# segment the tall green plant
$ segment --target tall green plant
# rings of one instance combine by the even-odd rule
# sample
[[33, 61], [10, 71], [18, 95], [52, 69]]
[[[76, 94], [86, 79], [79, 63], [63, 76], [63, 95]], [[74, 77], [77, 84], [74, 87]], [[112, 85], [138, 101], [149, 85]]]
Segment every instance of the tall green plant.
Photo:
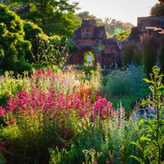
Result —
[[16, 73], [21, 73], [25, 70], [29, 70], [31, 69], [30, 64], [26, 61], [25, 56], [29, 54], [31, 49], [31, 45], [29, 41], [24, 40], [24, 35], [23, 24], [21, 20], [15, 13], [11, 11], [5, 6], [1, 4], [0, 5], [0, 49], [1, 47], [0, 54], [0, 66], [2, 70], [2, 72], [6, 70], [12, 70]]
[[157, 59], [157, 53], [159, 46], [159, 44], [157, 38], [154, 34], [150, 34], [146, 33], [144, 34], [140, 37], [140, 41], [141, 51], [143, 55], [143, 63], [145, 68], [145, 72], [146, 72], [148, 76], [149, 74], [150, 72], [151, 74], [152, 68], [156, 63]]
[[153, 99], [151, 100], [152, 99], [143, 100], [141, 104], [142, 106], [151, 105], [156, 109], [156, 116], [157, 117], [152, 120], [141, 120], [138, 125], [138, 129], [140, 136], [137, 142], [132, 142], [132, 144], [136, 145], [139, 150], [141, 153], [142, 157], [138, 157], [131, 155], [131, 157], [135, 158], [138, 162], [143, 164], [144, 163], [148, 161], [151, 163], [156, 163], [160, 164], [164, 159], [161, 158], [164, 154], [164, 149], [163, 151], [164, 145], [164, 121], [162, 118], [162, 109], [164, 106], [164, 101], [163, 103], [162, 98], [164, 95], [164, 84], [162, 84], [162, 79], [164, 76], [163, 74], [159, 75], [160, 70], [161, 69], [154, 65], [153, 70], [153, 74], [150, 74], [150, 80], [146, 79], [143, 80], [151, 85], [150, 86], [149, 89], [151, 90]]

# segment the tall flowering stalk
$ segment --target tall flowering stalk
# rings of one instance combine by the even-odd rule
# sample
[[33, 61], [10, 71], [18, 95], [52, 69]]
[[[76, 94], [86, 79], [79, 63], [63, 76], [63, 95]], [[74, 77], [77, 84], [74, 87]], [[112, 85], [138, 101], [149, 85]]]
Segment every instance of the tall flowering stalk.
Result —
[[132, 144], [136, 145], [142, 154], [142, 157], [137, 157], [132, 155], [131, 157], [135, 158], [138, 162], [143, 163], [148, 159], [150, 163], [154, 162], [160, 164], [162, 161], [162, 156], [163, 152], [164, 142], [163, 128], [164, 122], [162, 118], [162, 109], [164, 106], [164, 101], [163, 103], [162, 98], [164, 95], [164, 84], [162, 83], [162, 79], [164, 76], [159, 74], [161, 69], [154, 65], [153, 70], [153, 74], [150, 74], [150, 80], [146, 79], [144, 79], [144, 81], [150, 84], [151, 84], [149, 88], [151, 90], [152, 94], [152, 101], [151, 99], [143, 100], [142, 105], [141, 103], [142, 106], [151, 105], [156, 109], [156, 117], [153, 118], [153, 120], [141, 120], [138, 125], [138, 129], [140, 137], [138, 141], [138, 143], [132, 142]]

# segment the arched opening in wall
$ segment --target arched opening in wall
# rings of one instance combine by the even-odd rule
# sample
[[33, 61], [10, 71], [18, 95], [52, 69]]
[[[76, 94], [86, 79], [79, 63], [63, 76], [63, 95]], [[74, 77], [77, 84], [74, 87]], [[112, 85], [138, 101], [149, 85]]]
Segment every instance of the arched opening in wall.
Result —
[[84, 54], [84, 64], [89, 66], [93, 66], [95, 59], [95, 55], [90, 51], [86, 52]]
[[96, 48], [92, 46], [85, 46], [87, 47], [82, 47], [79, 51], [78, 57], [77, 64], [81, 65], [88, 64], [95, 66], [97, 63], [97, 56], [98, 54]]

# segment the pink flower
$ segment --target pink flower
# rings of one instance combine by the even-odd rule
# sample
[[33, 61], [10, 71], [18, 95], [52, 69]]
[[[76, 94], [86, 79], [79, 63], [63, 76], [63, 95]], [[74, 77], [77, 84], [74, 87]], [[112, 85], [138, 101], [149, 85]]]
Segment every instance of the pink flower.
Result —
[[8, 142], [6, 141], [4, 141], [0, 143], [0, 150], [3, 151], [4, 149], [8, 144]]
[[0, 106], [0, 117], [4, 116], [6, 112], [5, 110], [6, 109]]

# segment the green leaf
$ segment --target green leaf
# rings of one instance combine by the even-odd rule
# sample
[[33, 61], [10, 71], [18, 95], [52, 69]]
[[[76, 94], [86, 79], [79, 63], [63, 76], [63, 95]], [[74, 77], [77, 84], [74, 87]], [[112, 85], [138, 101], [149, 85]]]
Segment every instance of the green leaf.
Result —
[[130, 143], [134, 145], [139, 149], [142, 150], [142, 148], [139, 143], [133, 142]]
[[141, 158], [139, 158], [133, 155], [130, 155], [130, 158], [134, 158], [136, 160], [141, 164], [145, 164], [144, 163]]
[[154, 82], [145, 78], [143, 80], [147, 83], [155, 84], [154, 83]]
[[150, 142], [151, 140], [148, 138], [143, 136], [141, 137], [140, 138], [141, 143], [142, 142], [146, 141]]

